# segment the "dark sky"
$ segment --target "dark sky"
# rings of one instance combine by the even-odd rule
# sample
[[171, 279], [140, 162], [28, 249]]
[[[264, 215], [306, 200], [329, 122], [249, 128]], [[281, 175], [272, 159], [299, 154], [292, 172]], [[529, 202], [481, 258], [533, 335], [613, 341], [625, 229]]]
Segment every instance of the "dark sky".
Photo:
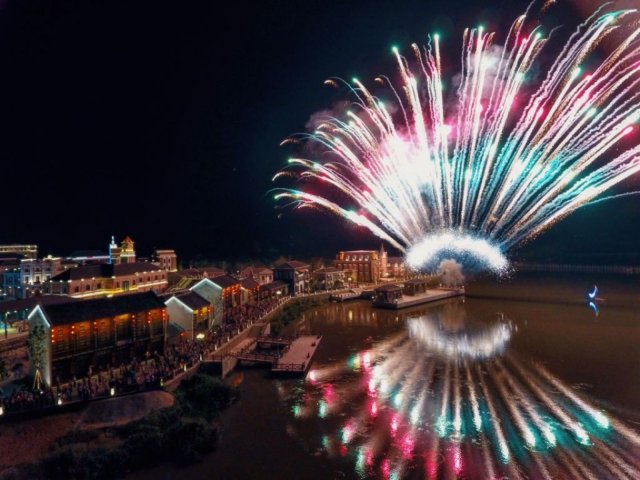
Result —
[[[0, 224], [0, 243], [17, 242], [39, 243], [42, 253], [64, 254], [79, 248], [105, 248], [110, 234], [132, 236], [144, 253], [156, 247], [174, 247], [181, 258], [273, 258], [283, 253], [299, 256], [332, 256], [337, 248], [378, 246], [380, 241], [325, 214], [274, 210], [271, 178], [291, 152], [278, 145], [287, 135], [302, 131], [310, 115], [345, 96], [322, 85], [327, 76], [371, 78], [380, 73], [394, 73], [388, 47], [424, 41], [425, 35], [436, 28], [452, 41], [447, 55], [457, 60], [462, 29], [480, 22], [504, 29], [528, 4], [512, 0], [383, 1], [230, 1], [221, 9], [212, 2], [120, 1], [4, 1], [0, 10], [0, 182], [3, 200]], [[524, 248], [540, 255], [636, 252], [639, 214], [635, 197], [587, 208]], [[570, 16], [574, 11], [567, 7], [549, 15]]]

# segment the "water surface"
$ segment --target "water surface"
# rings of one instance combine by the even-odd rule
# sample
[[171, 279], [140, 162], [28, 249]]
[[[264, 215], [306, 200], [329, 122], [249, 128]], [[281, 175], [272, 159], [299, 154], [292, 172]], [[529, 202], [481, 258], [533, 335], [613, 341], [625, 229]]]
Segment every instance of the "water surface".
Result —
[[[273, 380], [262, 370], [245, 370], [239, 373], [241, 399], [222, 416], [224, 432], [220, 448], [201, 463], [186, 468], [162, 467], [131, 478], [199, 479], [366, 478], [638, 478], [640, 465], [639, 406], [640, 394], [640, 280], [636, 277], [538, 275], [522, 275], [500, 283], [490, 280], [471, 283], [465, 298], [399, 311], [373, 309], [367, 301], [328, 305], [307, 313], [292, 329], [324, 335], [309, 376], [304, 380]], [[591, 306], [587, 294], [597, 283], [598, 293]]]

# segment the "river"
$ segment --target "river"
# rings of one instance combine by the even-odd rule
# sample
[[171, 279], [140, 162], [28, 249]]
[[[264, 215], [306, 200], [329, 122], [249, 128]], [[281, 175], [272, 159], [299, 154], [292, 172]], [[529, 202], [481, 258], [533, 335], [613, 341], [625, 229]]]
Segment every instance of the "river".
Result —
[[[330, 304], [306, 313], [291, 329], [323, 335], [307, 380], [276, 380], [259, 368], [235, 372], [241, 399], [222, 415], [223, 434], [220, 447], [197, 464], [182, 468], [168, 465], [132, 475], [131, 479], [191, 479], [478, 478], [640, 478], [640, 278], [633, 276], [522, 274], [500, 282], [488, 278], [469, 284], [466, 297], [395, 312], [373, 308], [367, 301]], [[591, 306], [588, 294], [596, 284], [599, 289]]]

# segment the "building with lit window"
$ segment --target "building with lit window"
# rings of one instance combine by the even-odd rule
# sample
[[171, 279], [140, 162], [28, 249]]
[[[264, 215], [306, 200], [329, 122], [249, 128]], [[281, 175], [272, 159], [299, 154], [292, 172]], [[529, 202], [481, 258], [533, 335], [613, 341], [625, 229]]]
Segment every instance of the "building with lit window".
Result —
[[220, 325], [224, 323], [234, 315], [242, 304], [242, 300], [241, 281], [229, 275], [223, 275], [212, 278], [204, 278], [188, 289], [198, 294], [206, 299], [212, 307], [212, 325]]
[[46, 295], [63, 295], [75, 298], [92, 298], [147, 291], [162, 292], [166, 289], [168, 284], [166, 271], [151, 263], [138, 262], [134, 263], [87, 265], [69, 269], [45, 282], [43, 290]]
[[176, 295], [171, 295], [165, 299], [169, 324], [174, 325], [183, 332], [185, 337], [190, 340], [194, 340], [199, 334], [203, 334], [210, 328], [213, 318], [213, 307], [206, 299], [195, 292], [189, 290], [189, 292]]
[[287, 283], [290, 291], [293, 295], [297, 295], [309, 291], [311, 277], [310, 272], [310, 265], [296, 260], [292, 260], [275, 265], [273, 269], [274, 277], [274, 281], [281, 281]]
[[352, 272], [349, 276], [352, 280], [348, 283], [376, 283], [386, 275], [386, 253], [382, 248], [380, 251], [370, 250], [365, 250], [343, 251], [339, 252], [334, 261], [334, 267], [340, 270]]
[[21, 278], [21, 272], [19, 266], [11, 269], [5, 270], [2, 274], [2, 281], [3, 298], [8, 300], [25, 298], [24, 296]]
[[169, 272], [176, 272], [178, 269], [177, 260], [177, 256], [174, 250], [170, 249], [165, 249], [161, 250], [156, 250], [154, 254], [154, 263], [163, 269]]
[[86, 376], [90, 366], [95, 371], [107, 365], [114, 367], [131, 362], [135, 358], [139, 360], [156, 352], [163, 353], [167, 316], [165, 304], [153, 291], [130, 295], [36, 306], [29, 315], [29, 328], [32, 332], [38, 325], [45, 329], [45, 362], [41, 371], [44, 380], [49, 385], [68, 380], [74, 376], [78, 378]]
[[312, 272], [313, 283], [315, 290], [327, 290], [344, 287], [347, 282], [345, 275], [345, 271], [334, 267], [325, 267]]
[[22, 256], [25, 258], [37, 258], [38, 254], [38, 249], [37, 245], [32, 245], [14, 244], [12, 245], [0, 245], [0, 254], [17, 254]]
[[119, 247], [115, 242], [115, 238], [112, 236], [111, 242], [109, 246], [109, 263], [113, 264], [130, 263], [136, 263], [136, 254], [134, 246], [134, 241], [128, 236], [125, 237]]
[[256, 299], [259, 298], [259, 294], [261, 286], [257, 281], [251, 278], [245, 278], [241, 280], [241, 287], [242, 303], [243, 305], [251, 303]]
[[24, 298], [33, 296], [42, 293], [42, 285], [53, 277], [59, 274], [65, 270], [65, 265], [62, 264], [62, 258], [49, 256], [41, 259], [22, 259], [20, 263], [20, 276], [22, 284], [22, 290]]
[[391, 256], [387, 258], [387, 272], [388, 276], [401, 279], [405, 278], [407, 275], [407, 270], [405, 262], [403, 257], [391, 257]]

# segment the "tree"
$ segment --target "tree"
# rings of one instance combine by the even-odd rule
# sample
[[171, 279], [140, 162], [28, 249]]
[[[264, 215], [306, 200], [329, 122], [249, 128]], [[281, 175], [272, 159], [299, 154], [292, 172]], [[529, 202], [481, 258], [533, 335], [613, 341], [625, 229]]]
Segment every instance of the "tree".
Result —
[[41, 369], [44, 365], [46, 349], [46, 333], [43, 325], [37, 325], [31, 329], [27, 339], [27, 346], [30, 358], [31, 361], [34, 367], [34, 379], [33, 390], [40, 390], [42, 386], [42, 378]]

